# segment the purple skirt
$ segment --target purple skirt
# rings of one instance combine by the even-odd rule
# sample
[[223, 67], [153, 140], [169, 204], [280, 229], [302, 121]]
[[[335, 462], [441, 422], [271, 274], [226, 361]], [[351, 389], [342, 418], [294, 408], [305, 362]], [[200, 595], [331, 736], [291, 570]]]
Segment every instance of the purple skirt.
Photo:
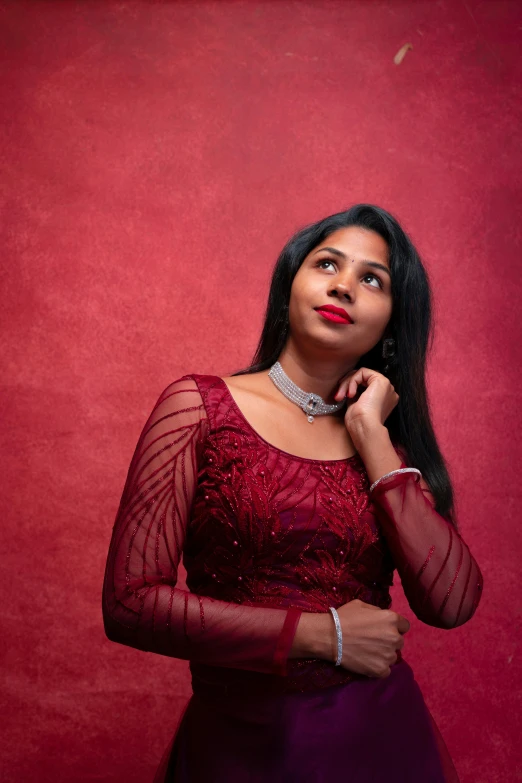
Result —
[[402, 659], [391, 667], [391, 674], [385, 679], [370, 678], [313, 692], [261, 696], [245, 694], [225, 698], [206, 689], [196, 688], [186, 707], [173, 740], [165, 752], [153, 783], [229, 783], [234, 780], [243, 783], [412, 783], [458, 783], [458, 777], [444, 742], [428, 709], [410, 666]]

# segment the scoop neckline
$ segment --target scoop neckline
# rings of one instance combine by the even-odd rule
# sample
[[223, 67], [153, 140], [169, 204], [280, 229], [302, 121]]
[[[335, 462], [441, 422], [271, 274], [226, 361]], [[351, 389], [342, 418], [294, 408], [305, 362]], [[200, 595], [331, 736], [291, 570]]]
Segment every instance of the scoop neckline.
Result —
[[272, 444], [262, 437], [247, 419], [234, 398], [226, 382], [219, 376], [215, 376], [223, 386], [236, 412], [251, 432], [268, 447], [274, 451], [278, 452], [292, 459], [299, 460], [305, 462], [324, 464], [336, 464], [345, 463], [361, 458], [357, 450], [352, 456], [338, 459], [328, 460], [324, 460], [311, 458], [301, 457], [286, 451]]

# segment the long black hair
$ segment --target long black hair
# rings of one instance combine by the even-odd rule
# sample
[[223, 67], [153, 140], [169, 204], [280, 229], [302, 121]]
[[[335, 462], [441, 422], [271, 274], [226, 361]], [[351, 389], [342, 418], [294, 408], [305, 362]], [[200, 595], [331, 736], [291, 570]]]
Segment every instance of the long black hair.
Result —
[[455, 517], [453, 488], [446, 464], [438, 445], [432, 424], [425, 378], [427, 356], [433, 345], [432, 308], [432, 294], [427, 273], [411, 240], [394, 217], [382, 208], [369, 204], [357, 204], [347, 209], [306, 226], [293, 235], [281, 251], [273, 272], [262, 333], [250, 366], [233, 374], [238, 375], [264, 371], [276, 362], [286, 342], [289, 331], [289, 307], [291, 287], [296, 273], [309, 253], [334, 232], [344, 227], [355, 226], [376, 232], [388, 243], [391, 276], [392, 314], [385, 334], [395, 340], [395, 355], [382, 359], [382, 340], [361, 358], [354, 369], [364, 366], [387, 375], [399, 396], [399, 402], [386, 421], [391, 440], [406, 451], [408, 465], [419, 468], [433, 495], [436, 511], [458, 529]]

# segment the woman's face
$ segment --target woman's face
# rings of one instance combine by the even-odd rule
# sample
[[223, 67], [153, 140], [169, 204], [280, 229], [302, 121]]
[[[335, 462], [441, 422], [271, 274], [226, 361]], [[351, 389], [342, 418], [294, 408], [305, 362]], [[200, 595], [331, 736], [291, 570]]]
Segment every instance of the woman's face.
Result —
[[[289, 307], [290, 339], [303, 348], [317, 346], [335, 353], [344, 360], [356, 361], [375, 346], [384, 334], [392, 312], [391, 278], [389, 273], [388, 246], [385, 240], [375, 232], [353, 226], [340, 229], [331, 234], [306, 257], [293, 280]], [[353, 323], [343, 319], [339, 322], [330, 319], [319, 311], [324, 306], [332, 306], [340, 309], [349, 315]]]

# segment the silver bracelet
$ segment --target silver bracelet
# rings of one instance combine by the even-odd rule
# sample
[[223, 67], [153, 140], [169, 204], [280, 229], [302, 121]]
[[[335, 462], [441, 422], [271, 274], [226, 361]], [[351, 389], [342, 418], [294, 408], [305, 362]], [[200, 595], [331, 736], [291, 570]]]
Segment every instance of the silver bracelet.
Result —
[[335, 625], [337, 637], [337, 659], [335, 663], [336, 667], [341, 665], [343, 649], [342, 638], [342, 630], [339, 618], [337, 611], [334, 607], [329, 607], [329, 611], [330, 611], [333, 617]]
[[390, 472], [384, 475], [375, 481], [371, 486], [369, 492], [371, 493], [374, 488], [382, 481], [387, 478], [394, 475], [408, 472], [412, 472], [418, 474], [417, 482], [419, 482], [421, 477], [421, 471], [415, 468], [405, 468], [401, 469], [398, 469]]

